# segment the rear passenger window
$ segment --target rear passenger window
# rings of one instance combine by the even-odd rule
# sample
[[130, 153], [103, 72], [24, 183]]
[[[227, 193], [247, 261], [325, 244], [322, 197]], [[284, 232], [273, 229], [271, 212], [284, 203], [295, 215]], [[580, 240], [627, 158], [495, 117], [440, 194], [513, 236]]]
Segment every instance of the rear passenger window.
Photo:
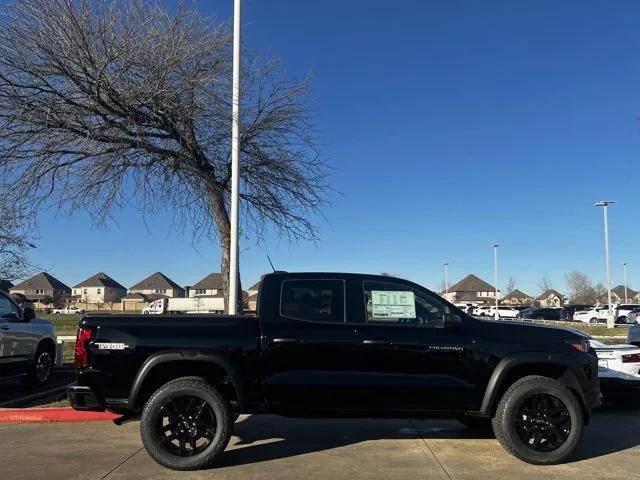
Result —
[[430, 296], [425, 293], [403, 285], [383, 282], [364, 282], [364, 292], [367, 324], [420, 326], [434, 328], [444, 328], [444, 317], [448, 310], [446, 306], [434, 296]]
[[337, 322], [344, 323], [344, 282], [340, 280], [300, 280], [286, 280], [282, 282], [280, 310], [281, 315], [301, 320], [333, 323]]

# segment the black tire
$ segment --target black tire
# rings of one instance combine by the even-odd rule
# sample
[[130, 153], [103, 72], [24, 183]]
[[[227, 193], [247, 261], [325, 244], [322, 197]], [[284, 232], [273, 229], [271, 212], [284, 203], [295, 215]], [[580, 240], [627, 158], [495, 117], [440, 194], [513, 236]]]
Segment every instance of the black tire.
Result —
[[24, 385], [31, 388], [38, 388], [44, 386], [50, 379], [55, 361], [55, 351], [52, 345], [43, 344], [39, 346], [34, 357], [34, 361], [23, 380]]
[[592, 317], [589, 321], [590, 324], [595, 324], [599, 323], [598, 319], [596, 317]]
[[[573, 453], [582, 436], [584, 422], [582, 409], [574, 394], [556, 380], [541, 376], [527, 376], [517, 381], [509, 387], [500, 401], [492, 422], [495, 435], [505, 450], [525, 462], [537, 465], [560, 464]], [[541, 399], [546, 399], [546, 407], [539, 411], [529, 409], [531, 402], [539, 403]], [[521, 412], [532, 412], [528, 417]]]
[[621, 316], [616, 319], [616, 324], [627, 324], [627, 317], [625, 316]]
[[464, 417], [459, 417], [457, 420], [463, 425], [471, 430], [483, 433], [492, 433], [492, 423], [490, 418], [486, 417], [474, 417], [466, 416]]
[[[198, 470], [211, 465], [228, 445], [232, 426], [231, 420], [232, 414], [228, 403], [216, 389], [200, 377], [182, 377], [167, 383], [154, 392], [144, 407], [141, 418], [140, 428], [143, 445], [150, 456], [161, 465], [174, 470]], [[193, 441], [194, 435], [201, 435], [203, 427], [211, 438], [201, 436]], [[184, 405], [184, 409], [176, 408], [180, 404]], [[188, 439], [190, 449], [185, 448]], [[195, 442], [204, 440], [200, 446]]]

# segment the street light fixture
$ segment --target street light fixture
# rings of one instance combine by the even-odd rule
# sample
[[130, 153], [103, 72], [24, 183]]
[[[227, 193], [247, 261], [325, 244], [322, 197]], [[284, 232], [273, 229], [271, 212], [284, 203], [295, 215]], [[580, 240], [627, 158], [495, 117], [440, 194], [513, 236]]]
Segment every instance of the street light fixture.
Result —
[[609, 328], [613, 328], [612, 303], [611, 280], [609, 250], [608, 216], [608, 206], [615, 204], [615, 201], [605, 200], [593, 204], [597, 207], [603, 207], [604, 221], [605, 256], [606, 271], [607, 279], [608, 310], [607, 324]]
[[494, 271], [495, 293], [495, 311], [494, 316], [495, 320], [499, 320], [498, 303], [498, 299], [499, 295], [498, 290], [498, 256], [497, 249], [500, 245], [496, 243], [491, 245], [494, 250]]
[[229, 300], [228, 311], [231, 316], [237, 314], [238, 286], [238, 222], [239, 200], [239, 142], [240, 120], [240, 77], [241, 35], [241, 0], [234, 0], [233, 57], [232, 100], [232, 141], [231, 186], [230, 240]]

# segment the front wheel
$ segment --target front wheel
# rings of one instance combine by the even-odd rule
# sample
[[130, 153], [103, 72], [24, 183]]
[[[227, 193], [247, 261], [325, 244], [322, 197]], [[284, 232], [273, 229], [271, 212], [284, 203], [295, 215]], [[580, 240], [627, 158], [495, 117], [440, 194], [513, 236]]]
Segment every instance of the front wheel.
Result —
[[160, 464], [173, 470], [197, 470], [211, 465], [225, 448], [229, 440], [232, 427], [231, 419], [232, 415], [228, 403], [218, 391], [203, 379], [198, 377], [183, 377], [171, 381], [159, 388], [151, 397], [143, 409], [140, 426], [143, 445], [151, 457]]
[[627, 317], [625, 316], [620, 316], [619, 318], [618, 316], [616, 323], [621, 324], [627, 324]]
[[590, 324], [596, 324], [598, 323], [598, 319], [596, 317], [592, 317], [589, 321]]
[[33, 364], [30, 368], [24, 380], [25, 385], [29, 387], [36, 388], [44, 386], [48, 381], [53, 370], [55, 354], [53, 348], [45, 345], [38, 348]]
[[503, 395], [492, 422], [497, 439], [508, 452], [525, 462], [538, 465], [544, 465], [561, 463], [573, 453], [582, 435], [584, 419], [582, 410], [574, 394], [556, 380], [541, 376], [527, 376], [515, 382]]

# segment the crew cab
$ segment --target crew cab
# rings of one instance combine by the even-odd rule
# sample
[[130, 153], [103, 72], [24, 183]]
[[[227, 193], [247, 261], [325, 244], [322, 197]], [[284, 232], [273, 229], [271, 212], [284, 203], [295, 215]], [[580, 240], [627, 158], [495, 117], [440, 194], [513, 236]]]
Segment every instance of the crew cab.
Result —
[[585, 335], [572, 331], [504, 321], [474, 319], [429, 290], [407, 280], [384, 276], [341, 273], [273, 273], [262, 277], [256, 316], [194, 315], [190, 316], [88, 315], [80, 321], [76, 344], [77, 385], [69, 389], [70, 404], [78, 410], [108, 410], [122, 415], [115, 423], [139, 418], [142, 441], [150, 456], [165, 467], [180, 470], [198, 469], [212, 464], [222, 453], [229, 440], [234, 420], [240, 414], [273, 413], [286, 416], [443, 417], [456, 418], [471, 428], [492, 428], [501, 444], [516, 457], [536, 465], [562, 462], [575, 450], [591, 412], [600, 399], [597, 358]]

